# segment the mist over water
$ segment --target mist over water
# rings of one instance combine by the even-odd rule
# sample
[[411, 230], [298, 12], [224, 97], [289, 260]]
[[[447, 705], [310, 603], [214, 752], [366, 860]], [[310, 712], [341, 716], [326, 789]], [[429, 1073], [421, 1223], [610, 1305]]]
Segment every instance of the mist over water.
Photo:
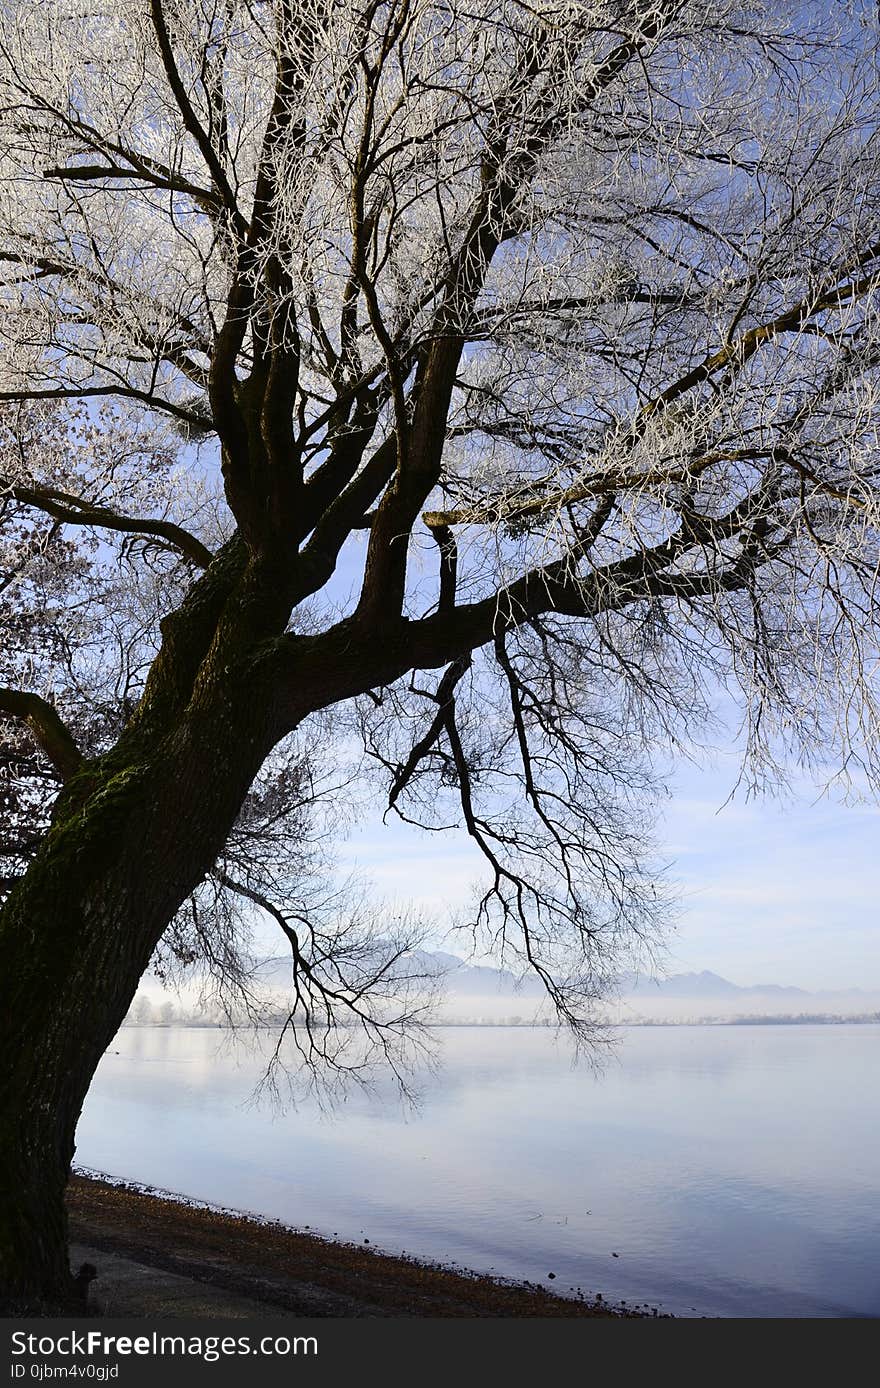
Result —
[[249, 1102], [265, 1066], [269, 1034], [256, 1046], [213, 1030], [137, 1027], [123, 1029], [99, 1068], [78, 1129], [76, 1162], [84, 1166], [226, 1206], [253, 1211], [320, 1233], [551, 1286], [691, 1315], [778, 1316], [880, 1316], [880, 1108], [876, 1084], [880, 1026], [626, 1028], [602, 1070], [572, 1063], [570, 1048], [551, 1031], [525, 1028], [443, 1028], [440, 1072], [425, 1079], [421, 1106], [407, 1109], [384, 1085], [373, 1096], [354, 1092], [329, 1115], [309, 1097], [287, 1112]]

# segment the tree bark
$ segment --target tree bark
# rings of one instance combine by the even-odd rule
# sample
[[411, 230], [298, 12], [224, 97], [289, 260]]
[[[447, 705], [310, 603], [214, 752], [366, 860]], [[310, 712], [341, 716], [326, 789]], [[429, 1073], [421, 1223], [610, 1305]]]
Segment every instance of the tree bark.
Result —
[[0, 1303], [36, 1309], [69, 1305], [73, 1287], [68, 1267], [64, 1191], [73, 1154], [76, 1124], [95, 1069], [126, 1014], [155, 947], [174, 914], [216, 860], [257, 771], [278, 737], [269, 717], [271, 702], [253, 679], [219, 679], [216, 663], [175, 728], [151, 746], [136, 729], [104, 757], [86, 764], [61, 792], [54, 825], [35, 860], [0, 912], [0, 1049]]

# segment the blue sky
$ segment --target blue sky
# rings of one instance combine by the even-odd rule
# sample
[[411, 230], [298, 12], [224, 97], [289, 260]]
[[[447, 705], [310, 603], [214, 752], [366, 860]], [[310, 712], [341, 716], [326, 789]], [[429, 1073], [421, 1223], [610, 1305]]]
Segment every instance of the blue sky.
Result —
[[844, 805], [827, 798], [817, 801], [815, 788], [804, 785], [789, 803], [737, 799], [724, 805], [734, 779], [731, 768], [708, 771], [682, 771], [664, 817], [663, 834], [682, 893], [680, 927], [672, 943], [670, 967], [711, 969], [738, 983], [777, 982], [813, 989], [880, 988], [880, 963], [877, 903], [880, 899], [879, 808], [873, 805]]
[[[731, 747], [712, 769], [680, 768], [662, 816], [659, 838], [679, 891], [679, 926], [669, 940], [667, 972], [711, 970], [741, 985], [776, 982], [818, 991], [854, 988], [880, 991], [880, 807], [869, 805], [846, 805], [816, 798], [816, 790], [804, 784], [789, 802], [747, 800], [742, 793], [727, 801], [736, 778], [736, 758]], [[343, 847], [343, 861], [359, 868], [373, 883], [379, 895], [396, 902], [411, 901], [436, 919], [438, 942], [450, 908], [467, 906], [473, 885], [483, 869], [465, 834], [428, 835], [376, 816], [362, 823]], [[452, 940], [447, 947], [463, 952]]]
[[[738, 719], [728, 696], [719, 699], [720, 728], [713, 752], [700, 764], [658, 765], [671, 791], [658, 826], [658, 846], [679, 894], [677, 930], [668, 938], [667, 972], [711, 970], [738, 984], [777, 983], [813, 990], [880, 989], [880, 805], [843, 803], [807, 781], [796, 781], [786, 800], [749, 798], [736, 787], [741, 758], [733, 729]], [[413, 903], [436, 923], [434, 939], [456, 953], [466, 953], [466, 938], [442, 939], [452, 910], [469, 905], [475, 883], [484, 878], [482, 859], [463, 831], [429, 834], [402, 824], [392, 815], [383, 826], [380, 808], [361, 822], [339, 851], [342, 865], [355, 868], [374, 885], [377, 896], [396, 904]], [[347, 546], [329, 591], [344, 609], [360, 576], [363, 540], [359, 535]]]

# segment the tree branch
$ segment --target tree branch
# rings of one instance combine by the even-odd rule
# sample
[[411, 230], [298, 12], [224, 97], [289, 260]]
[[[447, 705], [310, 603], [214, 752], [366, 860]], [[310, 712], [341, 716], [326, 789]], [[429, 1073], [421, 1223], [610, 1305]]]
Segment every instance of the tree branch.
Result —
[[[642, 436], [649, 421], [686, 393], [723, 370], [739, 371], [760, 348], [784, 334], [803, 331], [815, 315], [842, 309], [877, 287], [880, 272], [876, 270], [855, 282], [849, 282], [854, 271], [879, 259], [880, 242], [864, 250], [855, 262], [828, 274], [818, 292], [800, 301], [774, 319], [748, 329], [736, 342], [728, 342], [643, 405], [623, 440], [629, 444]], [[541, 483], [535, 481], [521, 491], [488, 503], [442, 511], [425, 511], [422, 518], [431, 531], [457, 524], [483, 524], [521, 520], [610, 491], [690, 481], [716, 463], [762, 456], [752, 450], [723, 450], [708, 453], [675, 468], [646, 471], [596, 473], [564, 489], [556, 488], [537, 496]], [[787, 450], [784, 460], [839, 499], [852, 500], [810, 475]]]
[[433, 697], [438, 706], [438, 710], [427, 731], [413, 746], [405, 763], [397, 769], [389, 794], [389, 808], [393, 808], [397, 799], [411, 779], [419, 764], [428, 754], [437, 741], [445, 726], [450, 707], [454, 704], [456, 687], [471, 665], [471, 654], [466, 654], [453, 662], [444, 674]]
[[210, 550], [188, 531], [172, 522], [158, 518], [136, 518], [122, 515], [107, 508], [55, 489], [21, 486], [0, 475], [0, 495], [10, 496], [19, 503], [39, 509], [65, 524], [92, 526], [128, 533], [155, 536], [164, 540], [200, 568], [207, 568], [214, 556]]
[[220, 161], [189, 99], [177, 68], [170, 36], [163, 12], [162, 0], [151, 0], [150, 11], [166, 76], [186, 129], [196, 142], [208, 170], [230, 216], [232, 225], [240, 238], [246, 234], [247, 226], [238, 207], [235, 195]]
[[169, 414], [201, 432], [214, 429], [212, 422], [207, 416], [137, 388], [120, 385], [114, 386], [70, 387], [51, 387], [40, 389], [21, 389], [0, 391], [0, 402], [9, 401], [80, 399], [117, 397], [136, 400], [151, 408]]
[[[466, 334], [466, 326], [499, 247], [517, 231], [517, 195], [533, 178], [540, 157], [563, 122], [558, 113], [539, 120], [515, 157], [508, 147], [511, 121], [518, 101], [543, 72], [547, 29], [539, 24], [521, 69], [498, 108], [498, 120], [488, 137], [480, 168], [480, 185], [464, 235], [439, 286], [441, 298], [429, 336], [429, 344], [419, 361], [411, 396], [411, 424], [407, 427], [409, 448], [400, 454], [397, 472], [379, 504], [371, 531], [358, 610], [359, 614], [379, 625], [400, 616], [403, 608], [409, 535], [418, 514], [439, 479], [449, 411]], [[586, 87], [577, 108], [585, 113], [637, 55], [658, 36], [680, 8], [680, 0], [660, 0], [639, 17], [634, 33], [613, 47]]]
[[69, 730], [52, 704], [38, 695], [13, 689], [0, 687], [0, 711], [25, 721], [38, 744], [59, 772], [62, 780], [66, 780], [78, 770], [83, 760], [82, 754]]

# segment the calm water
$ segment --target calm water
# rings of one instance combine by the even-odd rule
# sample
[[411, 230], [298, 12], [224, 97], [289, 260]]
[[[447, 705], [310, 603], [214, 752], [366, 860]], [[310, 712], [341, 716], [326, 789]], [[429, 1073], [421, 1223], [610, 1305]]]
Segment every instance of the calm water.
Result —
[[263, 1067], [260, 1054], [213, 1031], [148, 1028], [124, 1029], [101, 1064], [79, 1126], [78, 1164], [347, 1239], [552, 1286], [687, 1314], [750, 1316], [880, 1316], [880, 1110], [877, 1086], [880, 1026], [628, 1028], [602, 1074], [571, 1063], [568, 1050], [550, 1031], [452, 1027], [441, 1032], [443, 1068], [427, 1085], [419, 1111], [407, 1111], [389, 1095], [354, 1095], [329, 1117], [311, 1100], [284, 1114], [248, 1102]]

